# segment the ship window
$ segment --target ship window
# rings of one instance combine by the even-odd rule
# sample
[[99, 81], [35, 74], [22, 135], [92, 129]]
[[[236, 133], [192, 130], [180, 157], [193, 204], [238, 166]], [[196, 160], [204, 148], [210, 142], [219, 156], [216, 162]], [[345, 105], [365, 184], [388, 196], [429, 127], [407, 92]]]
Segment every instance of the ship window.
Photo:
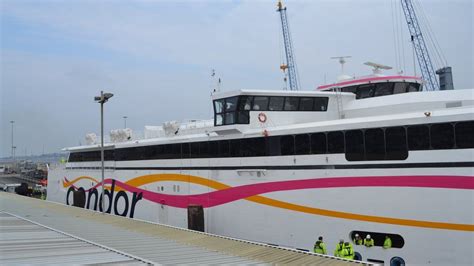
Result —
[[377, 247], [383, 247], [383, 244], [385, 240], [386, 235], [387, 236], [391, 239], [392, 243], [392, 248], [401, 248], [404, 246], [405, 242], [402, 236], [397, 234], [385, 233], [380, 232], [358, 231], [351, 231], [350, 234], [350, 238], [353, 242], [354, 245], [356, 245], [355, 239], [355, 235], [357, 234], [363, 239], [365, 239], [367, 235], [370, 235], [370, 238], [374, 240], [374, 246]]
[[192, 142], [194, 143], [190, 143], [190, 153], [191, 158], [199, 158], [199, 143], [197, 142]]
[[234, 140], [230, 140], [229, 151], [230, 151], [229, 153], [231, 157], [239, 157], [241, 156], [240, 149], [241, 151], [240, 147], [241, 143], [240, 144], [240, 139], [232, 139]]
[[228, 112], [230, 113], [225, 113], [224, 122], [225, 125], [228, 125], [235, 124], [235, 112]]
[[265, 156], [265, 139], [263, 138], [250, 138], [248, 139], [242, 139], [241, 142], [241, 156], [245, 157], [264, 156]]
[[296, 135], [295, 138], [295, 154], [310, 154], [311, 149], [310, 140], [309, 134], [303, 134], [299, 135]]
[[408, 146], [409, 150], [425, 150], [429, 149], [430, 146], [429, 141], [429, 130], [428, 126], [424, 125], [418, 125], [414, 126], [409, 126], [408, 129]]
[[238, 110], [243, 111], [250, 111], [252, 106], [252, 104], [253, 96], [240, 96], [239, 106]]
[[407, 88], [408, 92], [415, 92], [419, 91], [420, 85], [421, 84], [415, 83], [409, 83], [408, 90]]
[[227, 112], [231, 111], [235, 111], [236, 110], [238, 97], [236, 96], [234, 97], [232, 97], [225, 99], [225, 111]]
[[362, 85], [357, 88], [356, 95], [356, 99], [362, 99], [372, 97], [374, 96], [375, 85], [371, 84], [367, 84], [369, 85]]
[[249, 96], [243, 96], [239, 97], [235, 96], [224, 99], [214, 100], [214, 113], [215, 111], [214, 120], [214, 125], [216, 126], [238, 124], [249, 124], [249, 112], [253, 97]]
[[222, 140], [218, 142], [219, 148], [219, 157], [229, 157], [230, 155], [230, 144], [229, 140]]
[[334, 131], [336, 132], [329, 132], [327, 135], [328, 149], [328, 153], [343, 153], [344, 151], [344, 136], [343, 132], [339, 131]]
[[329, 98], [327, 97], [316, 97], [318, 98], [314, 98], [314, 111], [327, 111], [328, 102]]
[[376, 86], [375, 92], [374, 96], [378, 96], [391, 95], [393, 92], [393, 83], [389, 82], [384, 82], [386, 83], [377, 83]]
[[350, 130], [345, 133], [345, 135], [346, 151], [345, 156], [348, 161], [355, 161], [364, 160], [364, 136], [362, 130]]
[[293, 135], [285, 135], [287, 136], [282, 136], [280, 140], [281, 151], [281, 155], [293, 155], [295, 154], [294, 139]]
[[208, 146], [208, 142], [199, 142], [199, 158], [208, 158], [209, 156]]
[[218, 157], [219, 154], [218, 149], [218, 141], [212, 141], [208, 143], [208, 151], [209, 157], [214, 158], [214, 157]]
[[266, 139], [266, 143], [267, 155], [270, 156], [277, 156], [281, 155], [280, 140], [280, 136], [274, 136], [270, 137], [267, 137]]
[[269, 106], [269, 111], [281, 111], [283, 110], [284, 98], [285, 97], [270, 97]]
[[304, 97], [300, 99], [300, 103], [299, 110], [302, 111], [313, 111], [314, 99], [315, 98], [308, 97]]
[[324, 154], [327, 152], [327, 148], [326, 135], [325, 133], [313, 133], [315, 134], [311, 134], [311, 150], [313, 154]]
[[285, 101], [284, 108], [285, 111], [294, 111], [298, 110], [299, 97], [285, 97]]
[[445, 123], [441, 124], [437, 124], [431, 125], [430, 129], [431, 139], [431, 144], [432, 148], [437, 149], [449, 149], [453, 148], [454, 144], [454, 129], [452, 124], [450, 123]]
[[406, 132], [404, 127], [393, 127], [385, 129], [386, 151], [386, 160], [403, 160], [407, 158], [408, 154], [406, 138]]
[[250, 120], [250, 116], [248, 111], [239, 111], [238, 114], [237, 119], [238, 119], [237, 123], [240, 124], [249, 124]]
[[252, 110], [257, 111], [264, 111], [268, 110], [268, 108], [269, 98], [265, 96], [255, 96], [254, 98]]
[[182, 154], [182, 158], [190, 158], [190, 144], [188, 143], [182, 143], [181, 146]]
[[[159, 154], [159, 158], [162, 159], [170, 159], [171, 157], [171, 145], [169, 144], [165, 145], [161, 145], [162, 149], [163, 148], [161, 153]], [[142, 147], [142, 150], [141, 155], [142, 159], [145, 159], [145, 153], [143, 152], [146, 148], [147, 147]]]
[[474, 148], [474, 121], [467, 121], [465, 122], [460, 122], [456, 123], [455, 129], [456, 137], [456, 143], [458, 148]]
[[215, 100], [214, 103], [215, 112], [218, 113], [223, 113], [224, 111], [224, 106], [225, 100], [223, 99], [219, 99], [221, 100]]
[[407, 89], [408, 84], [404, 82], [398, 82], [396, 83], [395, 83], [394, 87], [393, 94], [396, 94], [405, 93]]
[[342, 92], [347, 92], [356, 93], [357, 87], [358, 86], [351, 86], [342, 88], [341, 89]]
[[221, 114], [216, 114], [215, 119], [215, 124], [216, 126], [223, 125], [223, 115]]
[[365, 159], [368, 160], [384, 160], [385, 158], [385, 143], [384, 132], [382, 129], [378, 128], [373, 128], [375, 129], [369, 129], [365, 130], [364, 134], [365, 142]]

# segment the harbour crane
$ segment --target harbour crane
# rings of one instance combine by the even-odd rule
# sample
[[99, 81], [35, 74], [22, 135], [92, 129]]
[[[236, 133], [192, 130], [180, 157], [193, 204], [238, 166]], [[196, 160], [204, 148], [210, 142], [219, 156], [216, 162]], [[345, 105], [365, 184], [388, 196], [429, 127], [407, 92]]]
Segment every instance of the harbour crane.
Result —
[[[293, 50], [291, 38], [288, 21], [286, 10], [286, 7], [283, 7], [281, 0], [279, 0], [277, 5], [278, 9], [277, 10], [280, 14], [281, 21], [282, 27], [286, 58], [286, 63], [280, 64], [280, 68], [285, 74], [287, 69], [289, 85], [290, 90], [295, 90], [295, 91], [299, 89], [299, 84], [296, 67], [295, 58]], [[285, 79], [286, 81], [286, 76]]]
[[404, 13], [411, 37], [411, 39], [420, 68], [422, 76], [426, 83], [425, 87], [429, 90], [439, 90], [440, 86], [424, 39], [413, 5], [412, 0], [401, 0], [402, 8]]

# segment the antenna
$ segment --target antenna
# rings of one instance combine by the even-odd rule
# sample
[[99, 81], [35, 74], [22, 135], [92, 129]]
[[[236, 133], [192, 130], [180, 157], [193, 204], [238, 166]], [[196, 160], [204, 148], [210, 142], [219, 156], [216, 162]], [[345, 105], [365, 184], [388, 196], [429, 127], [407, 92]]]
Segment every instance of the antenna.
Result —
[[345, 58], [351, 58], [351, 56], [335, 56], [337, 57], [332, 57], [329, 59], [338, 59], [340, 64], [341, 64], [341, 75], [344, 75], [344, 65], [346, 62]]
[[392, 67], [380, 64], [379, 64], [372, 62], [366, 62], [363, 64], [372, 67], [373, 67], [373, 73], [376, 74], [381, 74], [381, 70], [379, 69], [388, 70], [392, 69]]
[[220, 77], [216, 77], [216, 71], [217, 70], [213, 69], [211, 71], [211, 82], [215, 81], [216, 83], [215, 88], [214, 88], [212, 93], [215, 93], [220, 92], [221, 88], [221, 84], [222, 82]]

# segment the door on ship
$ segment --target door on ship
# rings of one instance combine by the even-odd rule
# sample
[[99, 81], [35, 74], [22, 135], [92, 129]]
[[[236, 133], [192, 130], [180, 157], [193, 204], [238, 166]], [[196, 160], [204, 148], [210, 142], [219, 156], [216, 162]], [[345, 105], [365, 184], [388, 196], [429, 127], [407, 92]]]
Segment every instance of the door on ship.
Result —
[[162, 203], [159, 204], [158, 215], [158, 222], [162, 224], [168, 224], [168, 206], [166, 204]]

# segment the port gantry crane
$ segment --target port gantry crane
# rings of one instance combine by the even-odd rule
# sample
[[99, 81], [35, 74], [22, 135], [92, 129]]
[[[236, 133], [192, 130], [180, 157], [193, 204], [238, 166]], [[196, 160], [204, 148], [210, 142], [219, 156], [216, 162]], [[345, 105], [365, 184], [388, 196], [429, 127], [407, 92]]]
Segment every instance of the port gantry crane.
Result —
[[429, 90], [439, 90], [440, 86], [424, 39], [413, 5], [412, 0], [401, 0], [402, 7], [411, 36], [411, 39], [420, 68], [422, 76], [426, 83], [425, 87]]
[[289, 86], [290, 90], [295, 90], [295, 91], [299, 89], [299, 85], [295, 60], [290, 33], [287, 15], [286, 12], [286, 7], [283, 7], [281, 0], [279, 0], [277, 6], [278, 7], [277, 12], [279, 12], [281, 20], [283, 35], [286, 57], [286, 63], [280, 65], [280, 69], [285, 73], [286, 70], [288, 70], [288, 76]]

